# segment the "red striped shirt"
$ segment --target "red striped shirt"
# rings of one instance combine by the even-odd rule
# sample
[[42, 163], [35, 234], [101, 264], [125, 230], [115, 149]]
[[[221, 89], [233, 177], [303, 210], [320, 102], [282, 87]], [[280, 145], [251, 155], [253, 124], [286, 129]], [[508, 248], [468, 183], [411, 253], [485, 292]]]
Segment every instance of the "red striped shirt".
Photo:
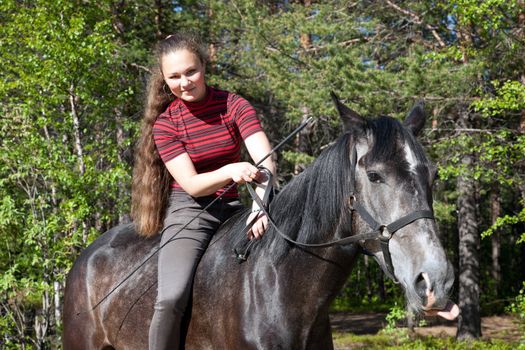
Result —
[[[170, 104], [166, 110], [156, 120], [153, 127], [153, 137], [160, 156], [165, 163], [183, 153], [188, 153], [198, 174], [216, 170], [225, 165], [240, 161], [241, 144], [244, 139], [262, 129], [255, 110], [248, 101], [237, 95], [208, 86], [206, 98], [198, 102], [189, 102], [177, 99]], [[224, 196], [229, 197], [238, 196], [237, 190], [235, 186]], [[184, 191], [178, 183], [174, 180], [171, 187], [175, 191]], [[229, 185], [216, 191], [216, 195], [222, 194]]]

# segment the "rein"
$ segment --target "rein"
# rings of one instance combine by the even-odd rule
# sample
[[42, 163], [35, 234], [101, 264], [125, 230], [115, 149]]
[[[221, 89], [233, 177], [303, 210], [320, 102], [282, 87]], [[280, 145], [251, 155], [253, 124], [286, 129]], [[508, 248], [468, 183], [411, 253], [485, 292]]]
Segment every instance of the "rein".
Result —
[[[176, 232], [163, 244], [158, 247], [117, 284], [89, 310], [77, 313], [77, 316], [85, 312], [93, 311], [108, 298], [113, 293], [136, 273], [141, 268], [166, 245], [176, 239], [176, 236], [203, 213], [215, 203], [227, 192], [237, 184], [234, 182], [228, 186], [225, 191], [215, 198]], [[294, 130], [284, 139], [277, 145], [270, 150], [271, 151], [258, 161], [255, 166], [259, 167], [264, 161], [279, 149], [313, 120], [313, 116], [309, 118]], [[165, 227], [159, 234], [163, 234], [167, 228], [171, 227], [173, 224]]]
[[[299, 242], [291, 238], [280, 230], [273, 220], [268, 211], [268, 205], [259, 198], [251, 186], [247, 186], [251, 196], [256, 202], [267, 217], [268, 221], [280, 236], [288, 242], [298, 246], [309, 248], [325, 248], [335, 246], [342, 246], [362, 241], [379, 240], [388, 273], [393, 280], [397, 283], [391, 256], [389, 249], [389, 241], [398, 230], [406, 226], [419, 219], [428, 219], [435, 220], [432, 210], [421, 210], [415, 211], [400, 218], [389, 224], [381, 224], [375, 220], [371, 214], [358, 202], [355, 192], [355, 174], [357, 158], [357, 151], [353, 145], [351, 160], [351, 174], [350, 193], [348, 203], [350, 207], [351, 215], [355, 212], [372, 228], [372, 231], [335, 240], [324, 243], [310, 244]], [[249, 246], [245, 254], [240, 254], [236, 251], [237, 258], [242, 262], [247, 259]], [[272, 182], [270, 178], [269, 185]]]

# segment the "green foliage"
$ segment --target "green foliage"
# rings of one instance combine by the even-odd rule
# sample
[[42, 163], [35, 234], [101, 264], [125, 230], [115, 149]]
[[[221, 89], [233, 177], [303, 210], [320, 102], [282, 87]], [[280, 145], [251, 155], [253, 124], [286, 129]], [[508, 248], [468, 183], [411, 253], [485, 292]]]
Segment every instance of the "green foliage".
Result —
[[386, 317], [387, 325], [382, 331], [386, 334], [392, 335], [399, 339], [408, 338], [408, 332], [406, 328], [399, 328], [398, 325], [399, 322], [406, 319], [407, 315], [405, 308], [400, 306], [396, 302], [390, 310]]
[[311, 164], [315, 159], [313, 156], [303, 153], [290, 151], [285, 151], [283, 152], [282, 153], [283, 159], [295, 165], [300, 165], [307, 166]]
[[498, 81], [493, 81], [492, 83], [496, 92], [496, 97], [488, 96], [486, 98], [473, 102], [473, 107], [487, 117], [500, 115], [508, 111], [519, 111], [525, 108], [525, 85], [518, 81], [506, 81], [502, 84]]
[[525, 284], [524, 287], [520, 292], [516, 299], [515, 303], [511, 304], [511, 306], [509, 310], [513, 313], [517, 314], [522, 321], [525, 321]]
[[[525, 240], [523, 199], [525, 152], [525, 137], [520, 123], [525, 105], [525, 90], [522, 79], [525, 56], [518, 0], [462, 0], [426, 2], [414, 1], [396, 2], [398, 9], [385, 2], [318, 1], [308, 6], [290, 1], [261, 2], [252, 0], [218, 1], [136, 1], [132, 2], [43, 0], [29, 1], [3, 0], [0, 4], [0, 134], [0, 295], [2, 344], [7, 347], [22, 342], [45, 348], [58, 339], [59, 320], [55, 320], [48, 300], [62, 291], [65, 275], [79, 251], [128, 212], [131, 150], [136, 136], [147, 69], [153, 58], [148, 53], [156, 40], [180, 28], [195, 28], [218, 50], [209, 68], [208, 82], [241, 94], [254, 104], [272, 141], [280, 140], [306, 116], [313, 116], [317, 122], [307, 133], [306, 142], [293, 142], [279, 156], [280, 178], [288, 180], [300, 165], [307, 165], [340, 134], [339, 121], [329, 95], [331, 89], [362, 115], [390, 115], [402, 120], [416, 100], [424, 100], [430, 120], [420, 139], [439, 168], [440, 181], [436, 185], [434, 207], [450, 256], [456, 255], [456, 190], [454, 180], [459, 176], [471, 177], [479, 184], [480, 224], [486, 238], [500, 229], [508, 242]], [[390, 281], [383, 282], [378, 265], [360, 260], [334, 307], [340, 309], [362, 307], [383, 310], [392, 307], [391, 322], [401, 315], [402, 291]], [[522, 284], [515, 272], [523, 261], [519, 256], [504, 270], [505, 295], [515, 295]], [[495, 186], [501, 188], [502, 215], [493, 225], [487, 209], [490, 205], [486, 190]], [[32, 327], [36, 314], [44, 312], [49, 322], [47, 339], [36, 339]], [[412, 345], [424, 348], [464, 348], [451, 340], [418, 339]], [[493, 286], [489, 272], [482, 275], [482, 286]], [[473, 154], [474, 164], [463, 164], [464, 154]], [[486, 254], [491, 242], [484, 240], [481, 248]], [[517, 247], [504, 245], [505, 252], [515, 252]], [[370, 347], [396, 346], [388, 341]], [[410, 343], [400, 338], [398, 345], [406, 348]], [[489, 261], [483, 261], [482, 271], [488, 271]], [[466, 114], [469, 125], [460, 124]]]
[[504, 29], [509, 16], [511, 16], [519, 10], [519, 0], [454, 0], [452, 1], [447, 1], [447, 6], [453, 15], [455, 15], [460, 25], [473, 25], [480, 26], [486, 35], [490, 35], [497, 31]]
[[[65, 276], [79, 250], [103, 230], [117, 223], [119, 214], [127, 211], [129, 200], [130, 167], [123, 158], [124, 149], [131, 146], [129, 137], [136, 127], [133, 120], [123, 116], [134, 113], [138, 107], [133, 101], [141, 83], [126, 70], [120, 54], [124, 50], [119, 45], [111, 18], [107, 16], [112, 2], [104, 1], [96, 4], [41, 0], [32, 2], [6, 1], [1, 3], [2, 23], [0, 30], [0, 63], [3, 68], [0, 82], [1, 108], [0, 128], [2, 135], [0, 142], [0, 252], [0, 294], [3, 300], [0, 312], [13, 322], [4, 324], [10, 331], [2, 329], [1, 334], [10, 334], [5, 343], [22, 344], [28, 337], [37, 348], [48, 347], [55, 343], [60, 320], [53, 314], [53, 296], [62, 292]], [[45, 323], [49, 333], [37, 337], [32, 328], [26, 326], [38, 320]]]
[[[493, 234], [497, 230], [508, 225], [514, 225], [525, 222], [525, 209], [522, 209], [518, 214], [514, 215], [507, 215], [497, 218], [494, 224], [491, 226], [481, 234], [482, 238], [486, 238]], [[518, 243], [525, 243], [525, 232], [521, 234], [521, 235], [517, 242]]]
[[522, 288], [519, 292], [514, 301], [508, 306], [507, 311], [517, 315], [520, 322], [520, 327], [523, 332], [522, 343], [523, 341], [522, 345], [525, 349], [525, 281]]
[[390, 298], [387, 300], [382, 300], [378, 294], [372, 295], [369, 299], [366, 294], [360, 293], [342, 293], [334, 301], [331, 306], [331, 310], [335, 312], [345, 311], [349, 311], [357, 313], [382, 312], [388, 312], [391, 307]]
[[374, 335], [356, 335], [349, 333], [345, 334], [335, 333], [333, 336], [334, 340], [334, 344], [337, 348], [368, 349], [382, 350], [383, 349], [400, 350], [405, 349], [409, 350], [416, 349], [441, 350], [443, 349], [452, 350], [505, 350], [524, 349], [523, 344], [499, 340], [483, 341], [457, 342], [454, 337], [433, 337], [429, 336], [401, 337], [396, 337], [389, 334], [381, 333]]
[[434, 201], [433, 206], [435, 215], [437, 219], [441, 222], [450, 223], [455, 221], [454, 213], [456, 209], [456, 205], [440, 201]]
[[387, 325], [386, 329], [388, 330], [392, 330], [396, 327], [396, 323], [406, 318], [406, 310], [402, 307], [400, 307], [396, 302], [386, 317]]

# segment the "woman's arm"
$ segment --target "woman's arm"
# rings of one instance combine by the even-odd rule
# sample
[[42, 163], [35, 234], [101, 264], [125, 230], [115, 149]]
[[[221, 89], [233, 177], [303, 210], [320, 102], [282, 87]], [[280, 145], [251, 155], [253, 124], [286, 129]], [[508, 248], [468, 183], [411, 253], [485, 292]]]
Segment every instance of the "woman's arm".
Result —
[[[200, 197], [212, 194], [232, 181], [241, 184], [247, 182], [251, 182], [260, 175], [257, 168], [250, 163], [246, 162], [232, 163], [224, 166], [214, 171], [198, 174], [191, 159], [187, 153], [183, 153], [164, 164], [170, 173], [181, 187], [190, 195], [194, 197]], [[271, 146], [264, 132], [260, 131], [251, 135], [244, 141], [250, 155], [254, 162], [257, 163], [271, 151]], [[252, 220], [254, 216], [259, 216], [258, 220], [253, 224], [251, 229], [248, 233], [249, 238], [261, 238], [268, 224], [267, 218], [259, 212], [254, 212], [248, 217], [248, 222]], [[268, 157], [261, 164], [275, 174], [276, 168], [272, 158]], [[257, 186], [256, 191], [257, 195], [262, 199], [265, 191], [266, 186], [263, 182], [262, 186]], [[252, 210], [257, 210], [258, 207], [255, 201], [252, 206]]]
[[257, 175], [257, 168], [253, 165], [247, 162], [232, 163], [222, 167], [214, 171], [198, 174], [191, 159], [187, 153], [183, 153], [164, 164], [170, 173], [181, 187], [190, 195], [194, 197], [200, 197], [210, 195], [214, 193], [219, 189], [225, 186], [233, 180], [235, 182], [239, 184], [252, 181]]
[[[271, 152], [271, 146], [264, 132], [260, 131], [251, 135], [245, 139], [245, 144], [251, 157], [256, 164], [264, 157]], [[247, 233], [250, 239], [255, 238], [257, 239], [262, 237], [268, 225], [268, 218], [260, 212], [257, 203], [253, 200], [252, 207], [252, 212], [247, 219], [247, 223], [251, 222], [257, 215], [258, 218]], [[274, 176], [276, 172], [275, 164], [271, 156], [265, 159], [261, 165], [267, 168]], [[262, 199], [269, 182], [265, 182], [257, 186], [255, 190], [258, 196]]]
[[[264, 157], [271, 152], [271, 146], [267, 137], [265, 133], [260, 131], [253, 134], [246, 138], [244, 142], [249, 153], [251, 157], [255, 164], [256, 164]], [[276, 170], [274, 161], [271, 156], [265, 159], [261, 165], [269, 169], [274, 175]]]

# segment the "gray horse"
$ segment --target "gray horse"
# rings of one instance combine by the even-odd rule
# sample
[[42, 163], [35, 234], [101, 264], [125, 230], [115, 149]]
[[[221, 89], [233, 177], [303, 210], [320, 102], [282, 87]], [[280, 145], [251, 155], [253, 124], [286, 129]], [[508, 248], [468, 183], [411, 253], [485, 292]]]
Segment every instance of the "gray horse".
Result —
[[[335, 102], [345, 127], [345, 133], [321, 154], [312, 165], [288, 184], [272, 201], [270, 211], [273, 223], [260, 241], [250, 244], [243, 234], [247, 211], [240, 212], [219, 229], [199, 265], [195, 276], [191, 306], [186, 315], [183, 344], [186, 349], [333, 349], [329, 319], [329, 306], [347, 279], [357, 258], [363, 250], [371, 253], [387, 275], [397, 280], [405, 292], [408, 306], [416, 312], [435, 314], [451, 319], [457, 316], [458, 310], [448, 297], [453, 284], [453, 270], [438, 239], [436, 224], [433, 218], [431, 187], [436, 169], [429, 161], [415, 137], [422, 128], [425, 120], [422, 107], [416, 106], [402, 124], [389, 117], [365, 119], [341, 103], [334, 95]], [[83, 251], [68, 275], [65, 296], [63, 341], [64, 349], [147, 349], [147, 339], [156, 291], [156, 253], [160, 238], [145, 239], [136, 234], [131, 224], [114, 228], [104, 234]], [[250, 254], [245, 262], [239, 263], [234, 256], [233, 249]], [[141, 266], [134, 274], [128, 276], [135, 266]], [[123, 284], [107, 295], [123, 279]]]

